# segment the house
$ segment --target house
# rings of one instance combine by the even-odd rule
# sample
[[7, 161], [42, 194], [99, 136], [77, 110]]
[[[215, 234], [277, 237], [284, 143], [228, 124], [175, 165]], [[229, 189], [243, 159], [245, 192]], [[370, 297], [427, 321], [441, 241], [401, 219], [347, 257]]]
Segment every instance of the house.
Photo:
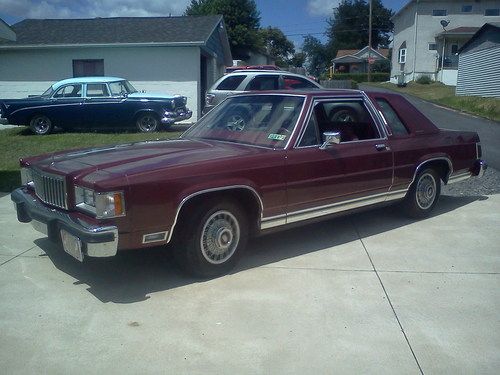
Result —
[[333, 66], [333, 72], [346, 73], [366, 73], [368, 70], [368, 58], [372, 59], [372, 63], [379, 60], [388, 60], [389, 49], [374, 49], [367, 46], [359, 50], [338, 50], [336, 57], [332, 60]]
[[[165, 92], [187, 96], [189, 108], [193, 110], [193, 118], [199, 117], [204, 103], [205, 92], [224, 72], [225, 65], [231, 65], [232, 59], [228, 40], [222, 16], [197, 16], [193, 17], [130, 17], [79, 19], [26, 19], [9, 27], [0, 22], [0, 98], [15, 98], [43, 92], [53, 82], [69, 77], [99, 75], [126, 77], [139, 90], [150, 92]], [[14, 34], [9, 35], [9, 28]]]
[[487, 23], [473, 35], [471, 39], [460, 48], [458, 52], [458, 76], [456, 90], [456, 95], [467, 95], [489, 97], [496, 97], [500, 98], [500, 70], [499, 66], [500, 56], [500, 23]]
[[403, 74], [406, 82], [414, 80], [421, 76], [426, 75], [447, 85], [457, 85], [458, 61], [457, 52], [472, 36], [481, 27], [488, 22], [500, 21], [500, 2], [496, 0], [410, 0], [404, 7], [393, 16], [394, 28], [393, 53], [391, 65], [391, 81], [397, 82], [398, 76]]

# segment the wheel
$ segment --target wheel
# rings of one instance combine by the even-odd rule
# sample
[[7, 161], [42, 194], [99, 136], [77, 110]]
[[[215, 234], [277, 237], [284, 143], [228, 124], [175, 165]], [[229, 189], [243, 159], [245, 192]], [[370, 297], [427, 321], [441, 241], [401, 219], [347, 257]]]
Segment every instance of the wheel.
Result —
[[347, 109], [342, 109], [336, 112], [335, 112], [331, 119], [331, 121], [338, 122], [357, 122], [357, 118], [356, 114], [353, 110]]
[[159, 123], [158, 119], [156, 115], [152, 113], [146, 113], [139, 115], [136, 121], [136, 125], [139, 131], [142, 132], [153, 132], [157, 130]]
[[405, 204], [407, 213], [412, 217], [420, 218], [428, 216], [433, 209], [439, 199], [441, 187], [440, 178], [437, 172], [431, 168], [427, 168], [417, 174], [417, 176], [406, 196]]
[[248, 113], [246, 111], [242, 110], [236, 110], [228, 116], [226, 118], [224, 121], [224, 124], [227, 129], [231, 131], [240, 131], [244, 130], [244, 129], [247, 124], [249, 117]]
[[47, 116], [43, 115], [34, 115], [30, 121], [30, 127], [33, 132], [34, 133], [38, 135], [44, 135], [49, 134], [51, 133], [53, 129], [53, 125], [51, 121]]
[[208, 202], [197, 208], [189, 218], [182, 223], [181, 233], [176, 242], [175, 256], [178, 262], [185, 271], [195, 276], [202, 277], [212, 277], [224, 274], [234, 267], [246, 245], [248, 234], [248, 226], [247, 219], [241, 208], [235, 201], [222, 201], [220, 202]]

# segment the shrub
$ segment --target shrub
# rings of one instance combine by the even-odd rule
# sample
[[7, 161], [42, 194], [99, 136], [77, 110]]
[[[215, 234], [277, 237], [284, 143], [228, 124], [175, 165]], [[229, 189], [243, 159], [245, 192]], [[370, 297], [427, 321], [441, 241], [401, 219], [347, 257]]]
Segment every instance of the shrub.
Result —
[[[335, 73], [332, 78], [334, 80], [352, 80], [358, 83], [364, 82], [368, 82], [368, 73]], [[375, 72], [371, 74], [371, 82], [382, 82], [389, 81], [390, 77], [390, 73], [385, 73]]]
[[422, 84], [430, 84], [432, 81], [431, 77], [427, 75], [423, 75], [416, 79], [416, 81], [417, 83]]

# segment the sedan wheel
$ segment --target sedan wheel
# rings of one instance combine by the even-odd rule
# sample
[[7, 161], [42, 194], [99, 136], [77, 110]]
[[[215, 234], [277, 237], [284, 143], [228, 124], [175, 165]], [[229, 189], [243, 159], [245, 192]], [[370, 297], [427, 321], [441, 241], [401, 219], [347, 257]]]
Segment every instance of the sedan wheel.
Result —
[[47, 116], [43, 115], [36, 115], [31, 119], [30, 123], [30, 127], [33, 132], [38, 135], [44, 135], [48, 134], [52, 131], [53, 127], [53, 125], [51, 121]]
[[239, 204], [231, 200], [226, 200], [218, 202], [208, 201], [191, 209], [189, 213], [186, 212], [184, 218], [179, 225], [179, 233], [176, 237], [176, 249], [174, 253], [178, 261], [185, 271], [199, 277], [213, 277], [226, 273], [235, 266], [247, 242], [248, 230], [247, 218]]
[[428, 168], [417, 174], [417, 176], [415, 180], [407, 194], [405, 202], [406, 210], [410, 216], [419, 218], [428, 216], [436, 204], [440, 195], [440, 178], [437, 172], [433, 168]]
[[144, 114], [139, 116], [136, 122], [137, 127], [140, 132], [153, 132], [157, 130], [158, 126], [158, 121], [157, 117], [153, 114]]

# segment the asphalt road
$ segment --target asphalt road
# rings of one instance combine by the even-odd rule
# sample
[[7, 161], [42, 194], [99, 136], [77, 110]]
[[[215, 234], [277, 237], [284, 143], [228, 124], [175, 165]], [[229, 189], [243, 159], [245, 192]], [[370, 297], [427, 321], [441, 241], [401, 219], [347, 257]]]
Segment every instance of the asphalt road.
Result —
[[[420, 99], [410, 95], [404, 95], [406, 98], [440, 128], [456, 130], [472, 131], [476, 131], [480, 136], [483, 153], [483, 159], [493, 168], [500, 170], [500, 123], [475, 116], [470, 115], [446, 108], [437, 105]], [[380, 88], [364, 85], [360, 85], [360, 89], [370, 91], [377, 91], [392, 92], [392, 91]]]

